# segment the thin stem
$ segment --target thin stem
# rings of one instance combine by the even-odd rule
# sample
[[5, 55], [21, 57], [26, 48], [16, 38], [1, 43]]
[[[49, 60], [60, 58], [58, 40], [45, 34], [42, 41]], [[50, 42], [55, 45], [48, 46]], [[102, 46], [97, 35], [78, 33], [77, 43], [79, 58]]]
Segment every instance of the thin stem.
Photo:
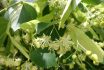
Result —
[[56, 30], [57, 33], [60, 38], [60, 35], [57, 30], [55, 26], [56, 25], [53, 25], [55, 30]]
[[50, 33], [50, 35], [51, 35], [54, 29], [54, 25]]

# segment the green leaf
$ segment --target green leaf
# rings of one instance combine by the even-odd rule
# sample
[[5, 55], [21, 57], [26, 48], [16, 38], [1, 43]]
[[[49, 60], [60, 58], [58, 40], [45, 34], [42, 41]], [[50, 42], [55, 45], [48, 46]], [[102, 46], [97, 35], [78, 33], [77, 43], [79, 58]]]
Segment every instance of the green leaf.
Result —
[[37, 24], [36, 29], [36, 33], [38, 34], [50, 26], [56, 23], [56, 21], [51, 22], [52, 18], [53, 20], [54, 14], [52, 11], [51, 13], [37, 19], [41, 22]]
[[63, 27], [62, 28], [65, 26], [64, 25], [65, 21], [66, 21], [71, 13], [81, 1], [82, 0], [68, 0], [68, 1], [64, 10], [61, 16], [60, 23], [59, 24], [59, 28]]
[[[33, 64], [35, 64], [41, 67], [44, 67], [47, 68], [47, 67], [51, 67], [56, 65], [56, 56], [55, 53], [48, 52], [44, 51], [44, 49], [43, 50], [37, 49], [34, 50], [30, 53], [30, 58], [31, 59]], [[44, 52], [43, 51], [44, 51]]]
[[22, 28], [24, 30], [29, 29], [29, 31], [34, 32], [36, 29], [36, 33], [39, 34], [39, 33], [47, 28], [52, 25], [56, 23], [56, 21], [51, 22], [52, 18], [53, 20], [54, 13], [52, 12], [42, 17], [38, 18], [34, 20], [32, 20], [28, 22], [21, 24], [20, 28], [21, 26], [21, 30]]
[[99, 36], [101, 41], [104, 41], [104, 29], [100, 27], [93, 27], [93, 28]]
[[8, 21], [3, 18], [5, 17], [0, 16], [0, 46], [1, 48], [6, 37], [6, 32]]
[[47, 0], [40, 0], [42, 1], [38, 0], [34, 3], [34, 5], [39, 16], [42, 16], [42, 13], [47, 4]]
[[64, 24], [68, 17], [72, 11], [71, 2], [71, 0], [68, 0], [68, 1], [64, 10], [61, 16], [59, 27], [59, 28], [64, 27]]
[[43, 59], [45, 62], [45, 66], [47, 67], [51, 67], [56, 65], [56, 58], [55, 53], [44, 53], [43, 55]]
[[37, 24], [36, 29], [36, 33], [38, 34], [49, 27], [50, 26], [51, 26], [57, 23], [57, 21], [52, 21], [54, 22], [46, 23], [41, 23]]
[[98, 57], [99, 62], [103, 62], [104, 60], [104, 51], [99, 47], [101, 46], [96, 45], [84, 32], [80, 29], [75, 27], [74, 25], [70, 25], [69, 27], [70, 27], [69, 31], [70, 29], [70, 34], [72, 39], [76, 45], [79, 45], [78, 48], [74, 47], [76, 50], [79, 48], [83, 50], [85, 52], [88, 50], [92, 52], [92, 54], [96, 54]]
[[91, 4], [96, 5], [102, 2], [104, 2], [103, 0], [84, 0], [82, 1], [88, 4]]
[[50, 12], [50, 13], [44, 16], [37, 18], [40, 22], [50, 22], [54, 17], [54, 12]]
[[99, 38], [97, 34], [94, 30], [95, 29], [91, 28], [91, 26], [89, 26], [87, 27], [89, 31], [90, 31], [93, 36], [94, 39], [99, 40]]
[[38, 16], [37, 15], [35, 8], [31, 6], [31, 5], [27, 3], [23, 3], [23, 4], [19, 18], [18, 23], [21, 23], [29, 21], [34, 19]]
[[11, 13], [10, 20], [12, 25], [11, 26], [14, 31], [15, 31], [20, 28], [21, 23], [27, 22], [31, 20], [36, 19], [37, 15], [35, 8], [31, 5], [27, 3], [23, 3], [25, 2], [22, 3], [17, 5], [14, 9], [15, 10]]

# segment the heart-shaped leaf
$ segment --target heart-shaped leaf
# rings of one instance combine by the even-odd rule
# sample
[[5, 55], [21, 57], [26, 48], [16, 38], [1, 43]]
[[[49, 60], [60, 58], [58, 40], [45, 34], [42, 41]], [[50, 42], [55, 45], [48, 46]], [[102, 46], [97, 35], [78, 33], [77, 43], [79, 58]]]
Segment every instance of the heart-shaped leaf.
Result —
[[21, 23], [27, 22], [31, 20], [36, 19], [37, 15], [35, 8], [28, 3], [23, 2], [22, 4], [17, 4], [17, 5], [11, 14], [10, 18], [11, 24], [11, 28], [15, 31], [20, 28]]
[[56, 65], [56, 57], [55, 53], [48, 52], [44, 51], [44, 48], [43, 50], [37, 49], [33, 50], [30, 54], [30, 58], [32, 61], [32, 63], [37, 65], [38, 66], [48, 68], [46, 67], [51, 67]]

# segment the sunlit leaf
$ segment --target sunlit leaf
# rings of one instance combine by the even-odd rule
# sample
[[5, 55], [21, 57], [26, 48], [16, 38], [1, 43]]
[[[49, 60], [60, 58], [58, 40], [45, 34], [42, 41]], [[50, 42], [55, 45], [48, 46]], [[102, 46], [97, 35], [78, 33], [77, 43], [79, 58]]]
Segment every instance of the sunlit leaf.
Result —
[[74, 49], [75, 47], [77, 51], [77, 48], [81, 48], [84, 52], [88, 50], [92, 52], [92, 53], [97, 55], [98, 57], [99, 62], [103, 62], [104, 58], [104, 51], [97, 45], [92, 41], [91, 40], [86, 34], [85, 35], [83, 31], [81, 31], [81, 29], [74, 27], [76, 26], [70, 25], [70, 30], [69, 28], [71, 37], [72, 38], [75, 44], [80, 45], [76, 48], [75, 46]]
[[61, 19], [59, 24], [59, 28], [63, 27], [62, 28], [65, 26], [64, 25], [65, 21], [66, 21], [71, 13], [81, 1], [82, 0], [68, 0], [68, 1], [64, 10], [61, 16]]
[[36, 0], [36, 3], [35, 1], [34, 5], [36, 8], [36, 10], [39, 16], [42, 16], [42, 13], [45, 7], [46, 7], [47, 1], [48, 0], [40, 0], [42, 1]]

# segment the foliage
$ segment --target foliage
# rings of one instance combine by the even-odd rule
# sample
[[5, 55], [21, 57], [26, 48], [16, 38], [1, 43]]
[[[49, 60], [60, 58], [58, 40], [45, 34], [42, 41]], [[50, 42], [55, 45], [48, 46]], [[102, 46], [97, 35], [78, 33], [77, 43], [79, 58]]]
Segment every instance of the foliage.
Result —
[[78, 69], [79, 70], [103, 70], [104, 68], [104, 15], [104, 10], [103, 6], [104, 6], [103, 0], [1, 0], [0, 3], [0, 70], [29, 70], [67, 70], [69, 69], [74, 70]]

